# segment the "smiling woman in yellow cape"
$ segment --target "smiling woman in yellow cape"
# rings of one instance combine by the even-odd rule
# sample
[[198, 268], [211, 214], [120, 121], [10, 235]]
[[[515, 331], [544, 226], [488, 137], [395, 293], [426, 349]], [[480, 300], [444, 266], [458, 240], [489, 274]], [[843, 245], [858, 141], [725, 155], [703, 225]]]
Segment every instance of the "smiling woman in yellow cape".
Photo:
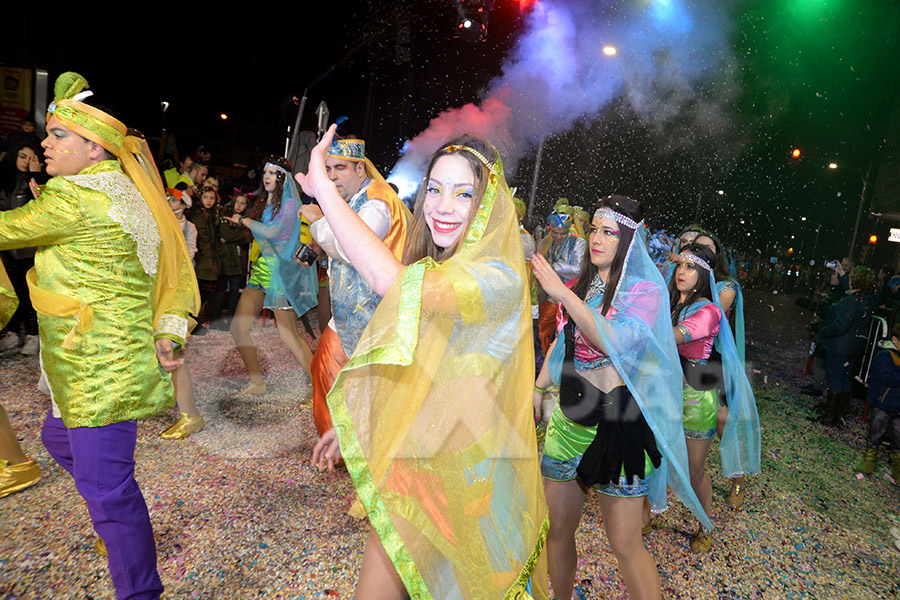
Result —
[[[531, 402], [533, 359], [529, 293], [516, 215], [497, 151], [484, 142], [470, 137], [467, 144], [446, 145], [435, 155], [464, 154], [478, 157], [477, 191], [472, 201], [477, 208], [458, 249], [440, 263], [428, 257], [398, 269], [353, 356], [341, 372], [328, 397], [340, 449], [373, 528], [411, 598], [546, 598], [546, 574], [539, 564], [548, 525], [540, 475]], [[330, 203], [319, 198], [328, 221], [340, 215], [328, 210]], [[418, 206], [411, 230], [415, 236], [421, 211]]]

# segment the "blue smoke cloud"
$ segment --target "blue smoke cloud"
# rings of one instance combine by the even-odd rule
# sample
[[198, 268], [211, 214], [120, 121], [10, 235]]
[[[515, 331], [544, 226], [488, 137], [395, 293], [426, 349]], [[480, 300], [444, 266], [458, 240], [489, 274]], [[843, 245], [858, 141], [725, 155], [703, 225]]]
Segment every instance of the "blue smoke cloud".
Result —
[[[728, 43], [729, 14], [734, 4], [733, 0], [698, 0], [688, 5], [680, 0], [633, 0], [624, 5], [620, 0], [544, 0], [535, 4], [527, 18], [525, 30], [503, 64], [502, 74], [487, 85], [480, 102], [449, 109], [434, 119], [424, 131], [406, 143], [402, 156], [387, 179], [400, 187], [402, 196], [412, 195], [421, 180], [431, 154], [447, 140], [466, 132], [489, 139], [503, 154], [507, 175], [514, 173], [519, 159], [545, 138], [570, 130], [576, 123], [593, 121], [612, 100], [624, 99], [644, 126], [660, 134], [664, 146], [673, 147], [722, 136], [729, 126], [729, 108], [740, 91], [736, 81], [733, 52]], [[691, 125], [681, 129], [691, 133], [683, 139], [666, 139], [667, 126], [675, 120], [683, 120], [689, 107]], [[604, 49], [615, 48], [615, 55], [605, 54]]]

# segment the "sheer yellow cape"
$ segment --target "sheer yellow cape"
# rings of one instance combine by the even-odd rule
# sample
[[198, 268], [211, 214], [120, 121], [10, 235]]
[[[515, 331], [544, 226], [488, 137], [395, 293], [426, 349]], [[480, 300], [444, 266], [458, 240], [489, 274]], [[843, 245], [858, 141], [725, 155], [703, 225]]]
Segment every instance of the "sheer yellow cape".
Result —
[[541, 556], [548, 526], [531, 403], [534, 366], [529, 294], [516, 215], [499, 160], [461, 250], [440, 265], [427, 258], [407, 267], [397, 278], [373, 316], [354, 354], [327, 397], [343, 456], [370, 521], [413, 600], [437, 598], [505, 599], [547, 598], [546, 573]]

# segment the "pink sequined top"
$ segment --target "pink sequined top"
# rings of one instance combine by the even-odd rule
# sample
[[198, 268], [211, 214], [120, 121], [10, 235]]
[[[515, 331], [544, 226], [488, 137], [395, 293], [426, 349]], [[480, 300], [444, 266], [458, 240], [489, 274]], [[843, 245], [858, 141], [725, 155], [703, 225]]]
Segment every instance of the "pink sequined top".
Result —
[[684, 337], [686, 342], [677, 346], [680, 355], [690, 360], [706, 360], [710, 356], [715, 338], [718, 333], [721, 314], [719, 307], [711, 303], [701, 307], [692, 314], [683, 320], [675, 327]]
[[[581, 370], [602, 368], [613, 364], [608, 356], [594, 345], [587, 337], [583, 335], [579, 327], [574, 327], [575, 337], [574, 356], [577, 368]], [[658, 294], [652, 293], [657, 289], [649, 282], [642, 281], [631, 284], [628, 289], [634, 301], [630, 311], [637, 317], [649, 323], [652, 319], [651, 315], [658, 309]], [[568, 315], [564, 310], [562, 303], [560, 303], [557, 314], [557, 333], [558, 336], [568, 321]], [[612, 321], [618, 312], [614, 305], [611, 305], [605, 317], [608, 321]], [[565, 283], [571, 290], [578, 280], [573, 280]], [[595, 309], [599, 314], [599, 307]]]

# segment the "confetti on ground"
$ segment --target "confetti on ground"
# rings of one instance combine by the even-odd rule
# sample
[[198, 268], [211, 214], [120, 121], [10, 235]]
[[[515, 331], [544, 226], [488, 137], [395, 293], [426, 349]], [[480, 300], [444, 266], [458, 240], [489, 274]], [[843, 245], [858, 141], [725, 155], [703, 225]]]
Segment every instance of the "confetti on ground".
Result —
[[[176, 411], [140, 422], [136, 471], [150, 510], [158, 543], [159, 569], [169, 599], [285, 599], [352, 598], [367, 524], [346, 515], [355, 493], [345, 470], [321, 475], [307, 463], [314, 440], [309, 379], [280, 341], [270, 319], [264, 330], [258, 321], [253, 333], [270, 390], [264, 397], [249, 399], [235, 396], [247, 384], [246, 373], [227, 332], [214, 331], [190, 341], [187, 353], [207, 429], [183, 441], [163, 441], [157, 434], [174, 421]], [[723, 503], [731, 486], [720, 474], [716, 442], [708, 463], [714, 491], [714, 547], [708, 555], [691, 555], [688, 546], [697, 524], [673, 496], [668, 511], [654, 518], [654, 530], [644, 540], [659, 568], [664, 597], [671, 599], [892, 598], [900, 596], [900, 551], [896, 550], [889, 528], [900, 525], [900, 491], [890, 478], [886, 452], [880, 454], [875, 474], [857, 480], [854, 468], [864, 445], [863, 403], [855, 399], [845, 427], [833, 429], [806, 421], [818, 401], [797, 393], [807, 355], [806, 315], [793, 305], [794, 295], [778, 295], [778, 318], [767, 308], [772, 296], [747, 294], [748, 366], [753, 373], [767, 372], [765, 380], [754, 379], [763, 432], [762, 475], [750, 477], [743, 510], [735, 511]], [[114, 598], [106, 564], [94, 551], [94, 535], [86, 510], [68, 474], [53, 463], [40, 443], [39, 430], [50, 401], [37, 391], [38, 359], [11, 356], [1, 359], [0, 395], [26, 452], [38, 459], [45, 477], [36, 487], [0, 500], [0, 598], [6, 600]], [[605, 536], [598, 502], [589, 496], [577, 539], [579, 551], [578, 581], [586, 598], [625, 598], [625, 589]]]

